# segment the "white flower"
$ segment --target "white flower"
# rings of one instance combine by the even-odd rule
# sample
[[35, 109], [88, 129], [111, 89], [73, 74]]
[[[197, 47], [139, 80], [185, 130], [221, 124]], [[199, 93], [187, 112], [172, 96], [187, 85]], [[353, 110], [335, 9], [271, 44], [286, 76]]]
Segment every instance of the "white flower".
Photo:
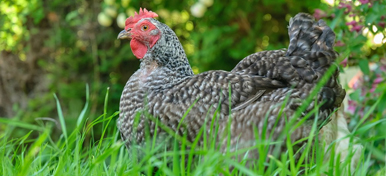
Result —
[[126, 19], [127, 18], [125, 13], [120, 13], [117, 17], [117, 24], [120, 28], [124, 28], [125, 27], [125, 23]]
[[98, 21], [100, 25], [107, 27], [111, 25], [112, 24], [112, 20], [111, 17], [110, 17], [104, 13], [102, 12], [98, 14]]
[[199, 18], [203, 16], [206, 10], [206, 6], [203, 3], [199, 2], [197, 3], [192, 6], [191, 7], [191, 14], [194, 16]]
[[213, 5], [213, 0], [200, 0], [198, 1], [202, 3], [207, 7], [209, 7]]

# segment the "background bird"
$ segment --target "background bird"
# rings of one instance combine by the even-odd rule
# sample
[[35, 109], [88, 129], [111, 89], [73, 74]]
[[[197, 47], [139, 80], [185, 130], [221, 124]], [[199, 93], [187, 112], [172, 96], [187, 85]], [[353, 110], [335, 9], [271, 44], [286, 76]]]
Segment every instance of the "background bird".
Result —
[[[206, 133], [210, 133], [211, 122], [216, 118], [215, 128], [218, 129], [218, 135], [213, 139], [222, 144], [227, 144], [227, 134], [230, 134], [230, 144], [232, 149], [254, 146], [257, 137], [255, 131], [260, 136], [264, 134], [273, 141], [278, 140], [287, 122], [292, 121], [298, 122], [309, 113], [317, 107], [317, 113], [308, 118], [305, 123], [295, 129], [291, 130], [291, 141], [296, 141], [309, 136], [315, 117], [320, 128], [329, 119], [329, 115], [340, 105], [345, 95], [345, 91], [337, 81], [338, 73], [337, 68], [320, 91], [299, 118], [293, 115], [312, 91], [330, 66], [333, 66], [338, 55], [333, 49], [335, 34], [322, 20], [316, 23], [311, 15], [300, 13], [290, 20], [288, 31], [290, 38], [290, 44], [287, 50], [265, 51], [253, 54], [245, 58], [230, 72], [220, 70], [210, 71], [194, 75], [183, 48], [175, 34], [168, 26], [155, 19], [158, 15], [153, 12], [141, 9], [139, 13], [127, 19], [125, 29], [118, 35], [118, 39], [130, 39], [130, 46], [133, 53], [141, 62], [140, 67], [129, 79], [122, 93], [120, 105], [120, 116], [117, 123], [123, 139], [129, 148], [133, 143], [142, 145], [145, 141], [146, 125], [149, 125], [149, 135], [153, 135], [156, 128], [156, 122], [152, 120], [146, 120], [148, 116], [154, 117], [161, 123], [180, 135], [186, 134], [188, 140], [193, 142], [202, 127], [206, 126]], [[163, 141], [167, 135], [161, 128], [157, 127], [159, 141]], [[249, 152], [248, 157], [253, 158], [258, 158], [260, 153], [256, 150]], [[268, 150], [272, 152], [275, 147], [271, 145]], [[202, 145], [203, 141], [201, 138], [198, 144]], [[286, 150], [283, 144], [280, 150]], [[320, 108], [316, 104], [324, 104]]]

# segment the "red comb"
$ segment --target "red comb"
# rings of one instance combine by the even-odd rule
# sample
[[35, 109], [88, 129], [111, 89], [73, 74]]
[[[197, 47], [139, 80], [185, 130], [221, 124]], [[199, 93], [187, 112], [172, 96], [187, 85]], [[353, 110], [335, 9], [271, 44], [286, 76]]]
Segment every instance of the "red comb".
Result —
[[135, 14], [135, 15], [130, 17], [126, 19], [125, 26], [125, 30], [127, 30], [129, 28], [133, 28], [136, 23], [140, 20], [144, 18], [151, 18], [158, 17], [158, 14], [154, 13], [156, 12], [149, 11], [145, 8], [144, 7], [143, 11], [141, 7], [138, 15], [136, 11]]

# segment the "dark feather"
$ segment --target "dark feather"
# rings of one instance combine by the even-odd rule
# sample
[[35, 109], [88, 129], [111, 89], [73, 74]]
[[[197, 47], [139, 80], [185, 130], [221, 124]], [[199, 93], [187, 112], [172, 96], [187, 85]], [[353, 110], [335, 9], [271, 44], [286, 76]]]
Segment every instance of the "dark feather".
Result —
[[[189, 140], [193, 141], [202, 127], [211, 123], [212, 117], [216, 115], [218, 119], [219, 135], [215, 140], [221, 143], [225, 143], [224, 137], [230, 129], [232, 147], [247, 147], [253, 145], [256, 138], [254, 128], [262, 135], [263, 124], [266, 122], [267, 128], [266, 134], [273, 133], [272, 140], [277, 140], [287, 122], [292, 119], [295, 112], [314, 88], [329, 67], [333, 66], [338, 55], [333, 49], [335, 34], [323, 21], [315, 22], [311, 15], [300, 13], [290, 20], [289, 29], [290, 42], [288, 50], [265, 51], [252, 54], [243, 59], [231, 72], [223, 71], [211, 71], [195, 75], [193, 73], [181, 44], [172, 30], [167, 26], [154, 19], [147, 18], [161, 31], [162, 35], [153, 48], [149, 49], [141, 63], [141, 68], [133, 74], [127, 83], [122, 94], [120, 106], [120, 116], [118, 120], [118, 126], [123, 138], [129, 146], [133, 143], [144, 144], [146, 123], [150, 128], [150, 135], [154, 134], [155, 122], [147, 119], [146, 114], [153, 116], [169, 128], [181, 135], [185, 131]], [[315, 99], [318, 103], [327, 102], [319, 109], [318, 124], [328, 119], [331, 112], [339, 107], [345, 95], [345, 91], [337, 81], [339, 72], [336, 67], [336, 71]], [[311, 130], [311, 125], [307, 122], [292, 132], [291, 140], [295, 141], [308, 136]], [[160, 142], [167, 135], [159, 127], [158, 132]], [[257, 151], [251, 151], [248, 157], [255, 158], [259, 156]], [[134, 127], [134, 120], [139, 112], [141, 113], [138, 124]], [[305, 114], [311, 111], [315, 105], [313, 101], [307, 108]], [[233, 118], [229, 130], [227, 126], [229, 117]], [[181, 120], [189, 108], [192, 108], [181, 123]], [[288, 97], [288, 102], [283, 109], [280, 108]], [[269, 151], [273, 151], [273, 145]]]

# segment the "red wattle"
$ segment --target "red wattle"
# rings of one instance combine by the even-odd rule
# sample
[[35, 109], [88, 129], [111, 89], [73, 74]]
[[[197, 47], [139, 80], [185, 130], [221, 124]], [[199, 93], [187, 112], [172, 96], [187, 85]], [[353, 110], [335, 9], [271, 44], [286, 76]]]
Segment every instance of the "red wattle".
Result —
[[147, 51], [147, 47], [145, 45], [134, 38], [133, 38], [130, 43], [131, 48], [133, 53], [138, 59], [142, 59], [145, 55]]

